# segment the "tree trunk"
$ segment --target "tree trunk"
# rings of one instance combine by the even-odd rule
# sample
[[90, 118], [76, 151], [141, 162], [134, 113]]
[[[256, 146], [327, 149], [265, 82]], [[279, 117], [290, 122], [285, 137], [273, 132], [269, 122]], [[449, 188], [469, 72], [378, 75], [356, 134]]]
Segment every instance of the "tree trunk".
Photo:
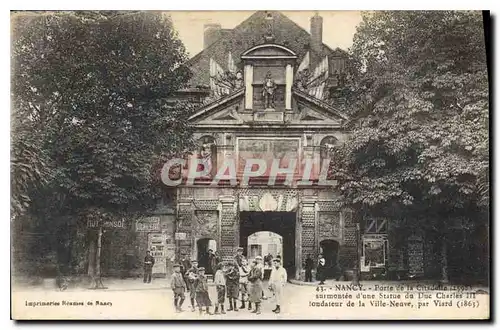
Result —
[[91, 285], [90, 289], [106, 289], [102, 283], [101, 274], [101, 265], [100, 267], [101, 259], [102, 231], [101, 226], [98, 230], [97, 239], [96, 243], [92, 238], [91, 243], [91, 249], [89, 249], [89, 275], [91, 279]]
[[449, 282], [448, 275], [448, 264], [447, 251], [447, 247], [446, 236], [445, 236], [442, 242], [441, 247], [441, 269], [442, 277], [441, 282], [443, 283], [447, 283]]
[[361, 246], [361, 241], [360, 243], [361, 238], [360, 227], [359, 218], [356, 224], [356, 255], [357, 253], [356, 259], [356, 263], [354, 269], [353, 284], [355, 285], [359, 285], [360, 277], [361, 276], [360, 271], [360, 266]]
[[100, 227], [98, 232], [97, 243], [96, 265], [95, 267], [96, 273], [95, 271], [96, 278], [100, 278], [101, 276], [101, 258], [102, 238], [102, 228]]
[[96, 263], [96, 250], [97, 252], [96, 242], [92, 237], [90, 240], [89, 244], [88, 255], [88, 276], [92, 279], [95, 277], [96, 271], [95, 267]]

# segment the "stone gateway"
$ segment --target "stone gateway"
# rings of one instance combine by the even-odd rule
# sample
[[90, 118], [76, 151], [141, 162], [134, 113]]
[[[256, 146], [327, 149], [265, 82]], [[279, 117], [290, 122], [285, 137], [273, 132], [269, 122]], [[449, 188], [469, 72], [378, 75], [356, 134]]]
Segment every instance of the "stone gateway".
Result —
[[[269, 231], [282, 236], [283, 265], [291, 278], [304, 279], [303, 263], [308, 254], [316, 258], [321, 250], [328, 258], [328, 267], [352, 268], [356, 255], [355, 228], [351, 211], [340, 208], [339, 195], [332, 185], [324, 185], [320, 179], [322, 171], [326, 180], [328, 161], [323, 162], [336, 143], [340, 143], [347, 137], [343, 126], [349, 118], [337, 108], [330, 95], [340, 86], [332, 73], [345, 70], [346, 54], [339, 50], [332, 50], [321, 42], [321, 33], [309, 34], [279, 12], [258, 12], [233, 30], [231, 34], [211, 41], [210, 45], [188, 63], [193, 71], [192, 87], [179, 91], [178, 98], [199, 99], [199, 109], [190, 119], [201, 148], [210, 144], [210, 163], [195, 166], [202, 174], [186, 180], [187, 171], [183, 173], [184, 180], [177, 180], [177, 220], [176, 231], [186, 233], [186, 239], [177, 240], [177, 255], [199, 256], [200, 241], [214, 240], [222, 259], [229, 260], [236, 254], [236, 249], [241, 246], [248, 256], [248, 237], [259, 231]], [[216, 172], [212, 170], [214, 163], [219, 167], [234, 163], [221, 180], [213, 180]], [[237, 72], [243, 72], [241, 84], [226, 81], [231, 77], [236, 77]], [[242, 35], [244, 27], [250, 24], [254, 26], [253, 30]], [[304, 76], [302, 71], [311, 72], [310, 79], [304, 82]], [[278, 35], [273, 31], [289, 31], [289, 35]], [[208, 158], [193, 154], [192, 158], [200, 158], [206, 163]], [[311, 24], [321, 24], [322, 20], [314, 19]], [[301, 78], [301, 90], [295, 87]], [[248, 160], [258, 160], [249, 165]], [[306, 183], [304, 171], [308, 174]]]

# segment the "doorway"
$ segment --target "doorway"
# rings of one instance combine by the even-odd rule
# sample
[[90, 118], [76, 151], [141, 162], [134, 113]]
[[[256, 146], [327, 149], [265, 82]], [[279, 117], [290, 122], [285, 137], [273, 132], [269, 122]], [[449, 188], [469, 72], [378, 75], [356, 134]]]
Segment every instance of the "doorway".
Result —
[[340, 277], [338, 266], [338, 255], [339, 243], [334, 240], [327, 239], [320, 242], [320, 247], [321, 251], [320, 251], [323, 256], [325, 260], [325, 264], [326, 278], [336, 278]]
[[[281, 240], [281, 246], [282, 256], [282, 265], [287, 271], [289, 278], [294, 278], [296, 267], [296, 251], [295, 247], [296, 229], [296, 212], [262, 212], [242, 211], [240, 214], [240, 246], [244, 248], [244, 253], [250, 260], [252, 255], [265, 252], [263, 248], [257, 244], [249, 245], [249, 236], [261, 232], [270, 232], [272, 237], [279, 237]], [[276, 253], [278, 253], [278, 246], [276, 246]], [[266, 255], [261, 255], [263, 259]]]
[[196, 243], [197, 251], [197, 258], [199, 267], [204, 267], [206, 271], [206, 274], [213, 274], [212, 264], [211, 259], [212, 255], [209, 254], [209, 250], [212, 250], [212, 254], [216, 252], [217, 244], [215, 240], [210, 238], [202, 238], [197, 240], [197, 245]]

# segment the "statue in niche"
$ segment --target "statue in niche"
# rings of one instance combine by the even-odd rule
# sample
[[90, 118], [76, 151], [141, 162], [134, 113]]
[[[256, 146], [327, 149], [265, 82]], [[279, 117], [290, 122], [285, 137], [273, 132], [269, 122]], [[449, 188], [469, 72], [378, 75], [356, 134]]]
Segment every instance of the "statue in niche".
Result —
[[216, 167], [214, 163], [216, 155], [216, 148], [214, 140], [209, 137], [205, 137], [200, 140], [200, 147], [198, 157], [200, 160], [197, 171], [205, 171], [205, 173], [209, 173], [205, 177], [211, 178], [214, 174]]
[[239, 89], [243, 87], [243, 75], [241, 71], [239, 71], [236, 73], [236, 77], [234, 83], [235, 89]]
[[269, 70], [265, 77], [262, 94], [263, 96], [265, 109], [270, 109], [274, 108], [275, 91], [277, 87], [270, 71]]
[[[326, 165], [327, 167], [326, 172], [326, 176], [327, 180], [333, 179], [335, 172], [333, 166], [333, 161], [334, 151], [338, 143], [337, 139], [332, 136], [328, 136], [323, 139], [320, 144], [321, 151], [320, 155], [321, 161], [321, 166]], [[324, 164], [324, 160], [328, 160], [328, 164]], [[322, 173], [324, 170], [322, 167], [321, 169]]]

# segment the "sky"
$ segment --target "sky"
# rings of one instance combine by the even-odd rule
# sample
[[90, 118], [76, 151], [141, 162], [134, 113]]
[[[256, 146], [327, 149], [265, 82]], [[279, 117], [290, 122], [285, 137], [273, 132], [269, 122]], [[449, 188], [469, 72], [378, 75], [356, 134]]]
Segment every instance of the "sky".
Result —
[[[183, 11], [173, 11], [168, 13], [171, 17], [174, 25], [191, 58], [203, 49], [203, 25], [209, 23], [220, 23], [223, 29], [232, 29], [238, 25], [254, 13], [254, 11], [193, 11], [189, 12]], [[320, 11], [318, 12], [323, 18], [323, 42], [332, 48], [338, 47], [342, 49], [347, 50], [352, 44], [352, 40], [357, 26], [361, 20], [361, 13], [358, 11]], [[281, 12], [307, 31], [310, 32], [310, 18], [316, 13], [313, 11], [283, 11]]]

